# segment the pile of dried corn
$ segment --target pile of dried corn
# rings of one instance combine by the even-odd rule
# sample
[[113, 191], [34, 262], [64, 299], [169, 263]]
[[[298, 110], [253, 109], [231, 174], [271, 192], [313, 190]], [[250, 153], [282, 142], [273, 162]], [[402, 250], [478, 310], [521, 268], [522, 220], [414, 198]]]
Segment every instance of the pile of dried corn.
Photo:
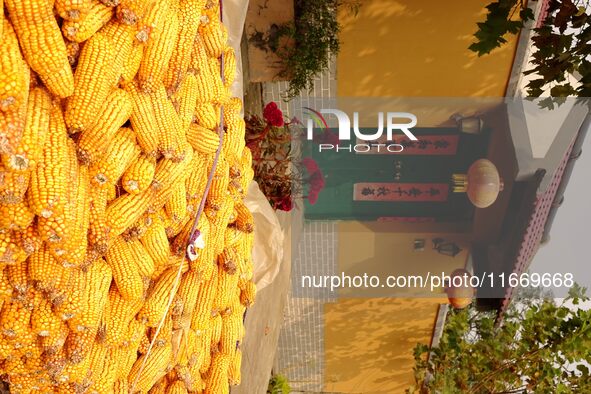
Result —
[[[254, 298], [251, 257], [253, 221], [242, 200], [252, 176], [250, 151], [244, 148], [244, 122], [241, 118], [241, 101], [229, 95], [235, 72], [235, 57], [219, 15], [219, 5], [201, 0], [5, 0], [0, 2], [0, 226], [0, 372], [14, 393], [223, 393], [240, 381], [240, 342], [244, 334], [243, 314]], [[206, 243], [195, 260], [184, 256], [220, 141], [217, 130], [222, 118], [226, 130], [220, 155], [198, 227]]]

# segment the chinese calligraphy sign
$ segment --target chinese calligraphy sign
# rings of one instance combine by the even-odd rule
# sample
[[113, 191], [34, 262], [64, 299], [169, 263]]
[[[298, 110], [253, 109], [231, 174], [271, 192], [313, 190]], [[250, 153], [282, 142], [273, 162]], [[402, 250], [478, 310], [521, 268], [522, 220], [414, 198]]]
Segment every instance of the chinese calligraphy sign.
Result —
[[432, 183], [356, 183], [354, 186], [354, 201], [391, 201], [414, 202], [440, 202], [447, 201], [449, 186], [448, 184]]

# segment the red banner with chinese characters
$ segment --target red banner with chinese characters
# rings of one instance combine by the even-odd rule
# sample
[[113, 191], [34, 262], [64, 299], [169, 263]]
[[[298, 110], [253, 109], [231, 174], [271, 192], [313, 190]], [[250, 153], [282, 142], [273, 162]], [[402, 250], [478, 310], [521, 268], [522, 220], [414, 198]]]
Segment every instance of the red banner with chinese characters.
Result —
[[[372, 147], [367, 151], [363, 150], [356, 151], [360, 154], [387, 154], [410, 155], [455, 155], [458, 149], [459, 135], [417, 135], [418, 141], [411, 141], [407, 136], [395, 137], [389, 141], [383, 135], [379, 140], [370, 142], [358, 140], [356, 144], [368, 144]], [[398, 153], [398, 149], [393, 149], [388, 150], [387, 146], [371, 146], [373, 144], [383, 144], [387, 145], [394, 144], [400, 144], [404, 149]]]
[[357, 183], [354, 186], [354, 201], [391, 201], [414, 202], [442, 202], [447, 200], [450, 185], [443, 183]]

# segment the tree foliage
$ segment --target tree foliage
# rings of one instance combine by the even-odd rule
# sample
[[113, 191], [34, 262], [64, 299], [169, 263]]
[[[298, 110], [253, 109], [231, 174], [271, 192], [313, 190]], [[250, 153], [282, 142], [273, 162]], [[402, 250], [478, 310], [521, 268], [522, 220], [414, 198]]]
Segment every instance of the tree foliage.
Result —
[[589, 300], [585, 295], [585, 289], [574, 287], [567, 299], [559, 304], [550, 298], [524, 296], [514, 301], [504, 317], [503, 323], [498, 328], [495, 324], [496, 314], [491, 312], [482, 313], [472, 309], [452, 311], [448, 315], [443, 334], [438, 347], [433, 349], [419, 343], [414, 350], [416, 385], [409, 389], [407, 393], [498, 393], [591, 393], [591, 376], [589, 371], [591, 360], [591, 311], [572, 307], [580, 302]]
[[[523, 73], [534, 77], [527, 83], [527, 94], [532, 97], [539, 97], [548, 91], [552, 97], [564, 97], [575, 96], [589, 98], [591, 94], [591, 13], [587, 8], [587, 1], [559, 0], [550, 0], [548, 14], [540, 27], [534, 29], [534, 35], [532, 39], [534, 49], [530, 68]], [[468, 48], [481, 56], [506, 43], [506, 34], [517, 34], [527, 21], [533, 19], [533, 12], [520, 0], [500, 0], [487, 5], [488, 14], [485, 21], [478, 24], [478, 30], [475, 34], [476, 41]], [[580, 81], [575, 81], [572, 75], [577, 75]]]

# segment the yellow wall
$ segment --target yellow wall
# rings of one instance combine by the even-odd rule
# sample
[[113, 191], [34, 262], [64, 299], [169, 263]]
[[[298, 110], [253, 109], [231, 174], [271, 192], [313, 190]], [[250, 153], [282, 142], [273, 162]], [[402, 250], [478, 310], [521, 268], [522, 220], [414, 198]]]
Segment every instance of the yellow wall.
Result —
[[[340, 12], [339, 19], [343, 27], [340, 35], [341, 50], [337, 58], [337, 93], [339, 97], [498, 97], [504, 96], [514, 57], [517, 40], [516, 36], [508, 36], [508, 43], [486, 56], [480, 57], [466, 48], [474, 41], [473, 35], [477, 28], [476, 23], [484, 20], [486, 6], [491, 0], [450, 1], [432, 0], [363, 0], [358, 15], [354, 16], [343, 7]], [[449, 125], [449, 116], [456, 112], [468, 115], [484, 112], [499, 101], [492, 103], [487, 101], [468, 106], [462, 103], [447, 102], [444, 108], [423, 108], [416, 103], [398, 103], [395, 111], [411, 111], [419, 117], [419, 126], [438, 126]], [[339, 98], [339, 107], [348, 111], [349, 103], [342, 103]], [[376, 124], [374, 111], [369, 124]], [[356, 110], [363, 112], [357, 102]]]
[[513, 60], [516, 42], [515, 36], [507, 37], [510, 42], [487, 56], [480, 57], [466, 48], [474, 41], [473, 34], [476, 30], [476, 23], [483, 20], [486, 13], [484, 8], [491, 0], [450, 1], [432, 0], [364, 0], [356, 17], [342, 8], [339, 17], [343, 27], [340, 36], [342, 44], [338, 60], [338, 93], [342, 96], [444, 96], [503, 96]]
[[413, 382], [412, 370], [414, 363], [412, 348], [418, 343], [430, 343], [437, 310], [437, 300], [414, 298], [408, 299], [379, 298], [375, 299], [341, 299], [335, 304], [325, 304], [325, 374], [324, 391], [329, 392], [375, 394], [386, 394], [403, 393]]
[[[398, 291], [398, 296], [388, 298], [352, 298], [359, 295], [339, 288], [340, 299], [335, 303], [325, 305], [324, 315], [325, 329], [325, 391], [348, 393], [401, 393], [413, 383], [413, 348], [419, 342], [429, 344], [431, 338], [439, 304], [448, 301], [441, 289], [431, 293], [427, 290], [406, 289]], [[389, 275], [424, 275], [428, 272], [449, 274], [455, 269], [465, 267], [468, 252], [470, 233], [420, 233], [388, 231], [387, 224], [344, 221], [338, 225], [338, 271], [352, 276], [365, 273], [385, 278]], [[456, 243], [464, 250], [455, 257], [441, 255], [432, 249], [431, 238], [439, 237]], [[426, 242], [425, 251], [413, 252], [413, 241], [417, 238], [424, 238]], [[363, 293], [364, 297], [373, 295], [377, 297], [384, 295], [370, 292]]]
[[[458, 268], [463, 268], [466, 262], [469, 246], [470, 235], [466, 233], [406, 233], [387, 231], [387, 227], [382, 227], [370, 222], [344, 221], [338, 224], [338, 272], [343, 272], [351, 276], [365, 273], [385, 278], [389, 275], [424, 275], [428, 272], [435, 273], [445, 272], [447, 274]], [[443, 255], [432, 249], [432, 238], [442, 238], [448, 241], [454, 241], [463, 251], [455, 257]], [[430, 291], [421, 289], [400, 289], [395, 293], [401, 296], [417, 295], [430, 296]], [[421, 252], [414, 252], [412, 243], [416, 239], [426, 239], [425, 250]], [[383, 290], [379, 288], [374, 291], [367, 291], [363, 296], [383, 295]], [[350, 291], [343, 289], [338, 292], [343, 296], [356, 295]], [[378, 226], [381, 231], [375, 231]]]

